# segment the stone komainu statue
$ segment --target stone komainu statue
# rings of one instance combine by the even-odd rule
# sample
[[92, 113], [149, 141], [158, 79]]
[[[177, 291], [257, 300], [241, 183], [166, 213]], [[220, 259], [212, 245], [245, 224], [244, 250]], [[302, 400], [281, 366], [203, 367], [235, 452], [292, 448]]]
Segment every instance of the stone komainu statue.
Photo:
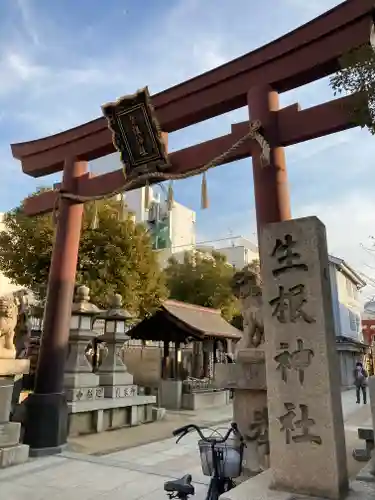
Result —
[[30, 343], [32, 326], [31, 328], [29, 301], [27, 291], [22, 290], [14, 293], [15, 300], [18, 310], [17, 323], [15, 328], [15, 332], [14, 343], [16, 350], [16, 358], [21, 359], [27, 357], [28, 352]]
[[262, 284], [259, 265], [250, 264], [241, 271], [236, 273], [233, 279], [233, 291], [237, 298], [239, 298], [241, 306], [241, 311], [243, 318], [243, 336], [237, 346], [237, 350], [249, 348], [256, 348], [264, 343], [264, 326], [262, 312]]
[[15, 329], [18, 321], [18, 306], [13, 296], [2, 296], [0, 299], [0, 359], [14, 359], [16, 356], [16, 350], [14, 344]]

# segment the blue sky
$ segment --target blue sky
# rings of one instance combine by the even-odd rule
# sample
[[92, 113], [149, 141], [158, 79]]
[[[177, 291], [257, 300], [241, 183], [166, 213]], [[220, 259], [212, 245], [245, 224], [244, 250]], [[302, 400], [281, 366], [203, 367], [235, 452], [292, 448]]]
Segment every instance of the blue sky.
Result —
[[[246, 0], [147, 0], [52, 0], [0, 0], [0, 159], [1, 165], [0, 212], [10, 209], [42, 182], [21, 174], [20, 164], [11, 157], [9, 143], [34, 139], [58, 132], [100, 116], [100, 105], [147, 85], [152, 94], [212, 68], [256, 48], [302, 24], [339, 3], [335, 0], [269, 0], [257, 3]], [[361, 249], [360, 244], [370, 244], [368, 236], [375, 233], [375, 201], [372, 195], [375, 178], [374, 154], [375, 140], [368, 132], [357, 129], [288, 148], [286, 152], [292, 202], [293, 216], [318, 215], [327, 226], [330, 250], [364, 272], [373, 275], [367, 265], [375, 265], [375, 260]], [[194, 178], [179, 182], [175, 187], [176, 200], [197, 210], [198, 238], [206, 240], [241, 234], [254, 240], [255, 224], [251, 158], [213, 170], [208, 177], [210, 210], [200, 211], [200, 179]], [[245, 108], [169, 135], [170, 149], [175, 150], [230, 132], [230, 124], [247, 118]], [[326, 79], [280, 96], [283, 106], [297, 101], [305, 108], [331, 99], [333, 95]], [[117, 155], [93, 162], [91, 167], [94, 172], [115, 169], [118, 164]], [[42, 183], [54, 182], [60, 176], [55, 176]]]

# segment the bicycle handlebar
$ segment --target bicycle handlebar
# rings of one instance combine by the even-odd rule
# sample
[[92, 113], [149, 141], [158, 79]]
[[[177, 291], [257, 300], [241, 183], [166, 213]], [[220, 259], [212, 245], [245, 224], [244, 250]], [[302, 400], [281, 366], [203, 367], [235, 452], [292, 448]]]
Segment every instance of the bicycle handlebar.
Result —
[[180, 439], [185, 435], [191, 430], [195, 430], [199, 435], [201, 439], [207, 442], [213, 443], [217, 444], [226, 442], [232, 432], [234, 434], [243, 442], [243, 437], [239, 431], [236, 423], [232, 422], [229, 428], [224, 437], [216, 439], [216, 438], [204, 436], [200, 427], [194, 424], [189, 424], [181, 427], [173, 431], [173, 436], [179, 436]]

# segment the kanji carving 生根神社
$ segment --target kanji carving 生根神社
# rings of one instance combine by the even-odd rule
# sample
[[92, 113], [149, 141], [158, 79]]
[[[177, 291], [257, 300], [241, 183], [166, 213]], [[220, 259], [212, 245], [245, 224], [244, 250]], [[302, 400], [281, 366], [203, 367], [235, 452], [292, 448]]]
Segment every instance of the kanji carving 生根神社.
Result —
[[[285, 432], [286, 445], [292, 443], [290, 442], [299, 443], [307, 442], [322, 445], [322, 438], [318, 435], [311, 434], [309, 429], [315, 425], [315, 420], [309, 417], [309, 410], [307, 405], [301, 404], [299, 406], [301, 417], [300, 419], [296, 420], [298, 414], [293, 410], [296, 410], [296, 405], [292, 403], [283, 403], [287, 412], [279, 417], [279, 419], [281, 426], [280, 432]], [[296, 429], [300, 429], [302, 432], [295, 434]]]
[[297, 349], [291, 352], [288, 349], [289, 345], [284, 343], [280, 347], [284, 349], [281, 353], [274, 357], [274, 359], [278, 364], [277, 370], [281, 371], [281, 377], [284, 382], [287, 382], [287, 375], [289, 370], [293, 370], [297, 371], [300, 384], [303, 385], [304, 381], [305, 369], [309, 367], [314, 354], [313, 349], [307, 349], [304, 347], [304, 343], [302, 339], [297, 339]]

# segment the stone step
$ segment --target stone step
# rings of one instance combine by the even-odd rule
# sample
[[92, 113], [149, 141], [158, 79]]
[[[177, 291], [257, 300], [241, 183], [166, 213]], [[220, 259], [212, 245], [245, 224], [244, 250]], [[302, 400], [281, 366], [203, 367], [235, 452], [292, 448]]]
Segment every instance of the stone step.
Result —
[[0, 448], [13, 446], [18, 444], [20, 436], [21, 428], [21, 424], [16, 422], [8, 422], [0, 424]]

